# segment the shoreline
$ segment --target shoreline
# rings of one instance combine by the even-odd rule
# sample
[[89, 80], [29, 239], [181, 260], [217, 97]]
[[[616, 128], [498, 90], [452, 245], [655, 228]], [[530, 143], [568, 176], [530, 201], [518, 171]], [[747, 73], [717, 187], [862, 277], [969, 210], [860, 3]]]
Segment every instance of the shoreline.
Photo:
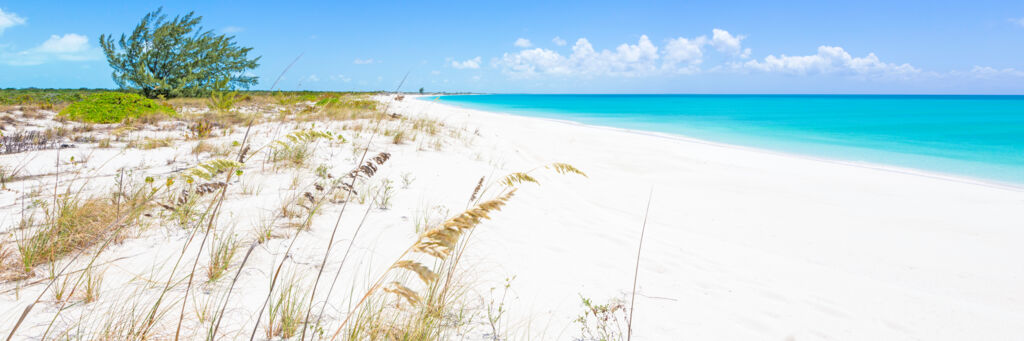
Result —
[[[942, 172], [909, 167], [903, 167], [878, 163], [827, 158], [797, 153], [719, 142], [687, 136], [679, 134], [588, 124], [572, 120], [520, 115], [507, 112], [478, 109], [440, 102], [431, 102], [438, 104], [461, 109], [478, 111], [490, 114], [541, 120], [556, 123], [600, 129], [661, 138], [688, 143], [694, 143], [723, 148], [742, 150], [834, 164], [922, 177], [939, 180], [980, 186], [1017, 192], [1024, 192], [1024, 183], [1016, 183]], [[411, 100], [426, 101], [423, 97], [449, 96], [453, 95], [407, 95]]]
[[1012, 261], [1024, 255], [1012, 242], [1024, 236], [1016, 222], [1023, 219], [1024, 190], [980, 182], [820, 159], [661, 134], [480, 110], [414, 99], [391, 103], [394, 112], [404, 115], [430, 115], [479, 134], [471, 149], [489, 151], [497, 159], [490, 162], [513, 170], [554, 161], [567, 162], [587, 172], [590, 178], [567, 185], [542, 180], [541, 190], [564, 200], [529, 198], [512, 210], [552, 211], [535, 217], [506, 217], [480, 235], [474, 259], [485, 259], [518, 276], [517, 285], [528, 299], [512, 308], [537, 307], [524, 318], [534, 324], [547, 321], [554, 326], [570, 325], [581, 295], [602, 303], [629, 291], [639, 229], [649, 189], [655, 192], [640, 267], [637, 335], [658, 339], [684, 335], [700, 339], [828, 338], [849, 339], [955, 339], [969, 337], [1006, 338], [1024, 319], [1023, 299], [1024, 271]]

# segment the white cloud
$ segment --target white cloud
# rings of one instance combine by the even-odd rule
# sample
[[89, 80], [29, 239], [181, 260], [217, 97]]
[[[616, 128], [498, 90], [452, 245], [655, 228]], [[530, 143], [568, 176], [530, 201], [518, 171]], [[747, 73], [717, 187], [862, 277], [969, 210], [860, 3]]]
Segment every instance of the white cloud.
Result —
[[463, 61], [451, 61], [451, 67], [458, 69], [479, 69], [482, 59], [480, 56], [467, 60]]
[[[538, 48], [526, 49], [513, 53], [506, 53], [492, 60], [492, 64], [507, 74], [517, 77], [529, 77], [539, 75], [597, 77], [606, 76], [661, 76], [675, 74], [691, 74], [701, 72], [747, 72], [751, 71], [772, 72], [806, 75], [813, 74], [830, 74], [863, 77], [887, 77], [908, 78], [912, 76], [925, 76], [925, 72], [909, 64], [899, 64], [883, 62], [873, 53], [860, 57], [855, 57], [840, 47], [826, 46], [819, 47], [816, 54], [803, 56], [770, 55], [761, 60], [739, 61], [750, 57], [751, 49], [743, 47], [742, 42], [746, 36], [732, 34], [726, 30], [714, 29], [710, 37], [702, 35], [693, 38], [681, 37], [667, 40], [662, 48], [656, 47], [646, 35], [642, 36], [636, 44], [621, 44], [613, 50], [596, 50], [586, 38], [580, 38], [572, 47], [572, 52], [566, 55], [550, 49]], [[1014, 74], [1018, 70], [998, 70], [1001, 74]], [[989, 70], [979, 69], [972, 73], [982, 73]], [[717, 64], [706, 65], [709, 59]], [[711, 58], [716, 53], [722, 58]]]
[[[1024, 17], [1020, 17], [1022, 18], [1018, 18], [1010, 19], [1011, 22], [1021, 27], [1024, 27]], [[0, 29], [0, 31], [2, 31], [2, 29]], [[0, 32], [1, 33], [3, 32]]]
[[433, 75], [440, 75], [441, 73], [442, 72], [438, 70], [434, 70], [430, 72]]
[[532, 46], [532, 43], [527, 39], [523, 38], [519, 38], [514, 42], [514, 46], [522, 48], [527, 48]]
[[73, 34], [66, 34], [63, 36], [53, 35], [47, 40], [42, 43], [36, 50], [43, 53], [64, 54], [71, 54], [88, 50], [88, 40], [85, 36], [71, 33]]
[[2, 35], [5, 29], [18, 25], [22, 25], [27, 21], [21, 17], [14, 13], [9, 12], [5, 12], [0, 8], [0, 35]]
[[779, 72], [804, 75], [805, 74], [819, 74], [842, 73], [862, 75], [874, 74], [879, 75], [906, 75], [919, 73], [920, 70], [908, 64], [896, 64], [882, 62], [873, 52], [864, 57], [853, 57], [841, 47], [827, 46], [820, 46], [816, 54], [803, 56], [769, 55], [762, 61], [752, 60], [740, 65], [745, 68], [768, 72]]
[[974, 66], [968, 74], [977, 78], [994, 78], [1007, 76], [1016, 77], [1024, 77], [1024, 70], [1018, 70], [1013, 68], [1009, 68], [997, 69], [992, 67], [986, 66]]
[[734, 36], [727, 31], [716, 28], [713, 31], [713, 35], [710, 44], [720, 52], [738, 55], [743, 58], [749, 57], [750, 49], [743, 49], [740, 42], [746, 37], [740, 35]]
[[558, 46], [563, 46], [567, 45], [567, 42], [563, 39], [557, 36], [552, 39], [552, 41], [553, 43]]
[[514, 75], [527, 76], [538, 74], [599, 76], [635, 76], [653, 73], [657, 69], [656, 62], [659, 58], [658, 49], [644, 34], [635, 45], [621, 44], [614, 51], [608, 50], [596, 51], [590, 42], [584, 38], [579, 38], [572, 48], [572, 54], [568, 56], [563, 56], [557, 52], [551, 50], [539, 48], [524, 50], [514, 54], [507, 53], [494, 63], [502, 68], [506, 72]]
[[371, 58], [367, 59], [361, 59], [357, 58], [352, 62], [355, 64], [363, 65], [367, 64], [371, 64], [380, 61], [375, 61], [375, 60]]
[[[742, 47], [741, 42], [745, 37], [731, 34], [727, 31], [719, 29], [713, 29], [711, 38], [700, 36], [693, 38], [680, 37], [668, 40], [662, 50], [654, 45], [647, 36], [642, 36], [636, 45], [622, 44], [613, 51], [609, 50], [596, 51], [586, 38], [580, 38], [572, 48], [572, 54], [565, 56], [553, 50], [538, 48], [505, 54], [494, 63], [508, 73], [521, 76], [540, 74], [606, 76], [614, 75], [635, 76], [655, 74], [659, 72], [680, 73], [698, 73], [706, 55], [705, 47], [710, 46], [732, 58], [748, 58], [751, 51]], [[557, 36], [553, 41], [557, 44], [566, 42]]]
[[698, 64], [702, 63], [703, 53], [702, 47], [707, 43], [706, 37], [701, 36], [696, 38], [690, 39], [680, 37], [669, 41], [666, 45], [663, 51], [664, 58], [663, 65], [663, 69], [676, 70], [686, 73], [696, 72], [698, 69]]
[[224, 27], [221, 31], [228, 34], [239, 33], [244, 31], [244, 28], [236, 26], [226, 26], [228, 27]]
[[320, 79], [316, 74], [312, 74], [305, 78], [305, 81], [312, 82], [319, 82], [320, 80]]
[[329, 79], [333, 81], [339, 81], [346, 82], [346, 83], [351, 81], [351, 78], [346, 76], [342, 74], [336, 74], [338, 75], [333, 75], [329, 76]]
[[90, 46], [86, 36], [72, 33], [61, 36], [57, 35], [52, 35], [48, 39], [38, 46], [30, 49], [18, 52], [10, 52], [0, 53], [0, 62], [5, 64], [21, 66], [26, 65], [37, 65], [52, 61], [85, 61], [98, 60], [102, 58], [101, 52], [97, 49]]

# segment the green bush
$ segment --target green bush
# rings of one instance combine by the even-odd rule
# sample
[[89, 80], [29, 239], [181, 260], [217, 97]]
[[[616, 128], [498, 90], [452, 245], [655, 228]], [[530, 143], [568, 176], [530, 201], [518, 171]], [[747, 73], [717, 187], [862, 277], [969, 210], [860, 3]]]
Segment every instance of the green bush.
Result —
[[127, 118], [137, 118], [149, 114], [158, 114], [175, 115], [174, 109], [137, 94], [117, 92], [104, 92], [91, 95], [78, 102], [73, 103], [61, 111], [61, 115], [72, 120], [94, 123], [118, 123]]

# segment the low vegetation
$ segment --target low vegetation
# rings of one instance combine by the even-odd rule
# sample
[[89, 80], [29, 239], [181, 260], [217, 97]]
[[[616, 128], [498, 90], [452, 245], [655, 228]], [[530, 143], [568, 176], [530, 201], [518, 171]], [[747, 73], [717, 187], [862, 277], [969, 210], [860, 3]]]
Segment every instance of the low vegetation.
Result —
[[71, 104], [60, 112], [61, 116], [71, 120], [89, 123], [118, 123], [130, 118], [139, 118], [145, 115], [175, 115], [174, 109], [160, 104], [137, 94], [118, 92], [104, 92], [89, 95], [80, 101]]
[[56, 197], [53, 205], [46, 209], [43, 222], [18, 243], [18, 248], [24, 273], [29, 273], [36, 265], [52, 263], [72, 253], [84, 250], [109, 237], [115, 240], [123, 238], [119, 233], [127, 226], [135, 224], [150, 203], [151, 195], [149, 188], [140, 188], [132, 190], [114, 192], [108, 197], [90, 197], [84, 198], [79, 194], [68, 191]]
[[[474, 135], [426, 116], [408, 117], [387, 112], [387, 107], [364, 94], [347, 93], [215, 91], [209, 97], [153, 100], [125, 92], [93, 92], [61, 113], [76, 121], [121, 124], [93, 132], [97, 147], [144, 150], [176, 148], [189, 160], [169, 160], [156, 177], [115, 175], [115, 188], [99, 192], [73, 189], [72, 184], [111, 176], [85, 173], [59, 182], [62, 191], [46, 198], [53, 188], [44, 188], [33, 197], [38, 215], [26, 214], [12, 242], [0, 241], [0, 263], [18, 274], [0, 277], [21, 285], [47, 271], [43, 293], [26, 310], [26, 315], [53, 314], [43, 336], [72, 339], [168, 339], [179, 333], [186, 338], [224, 339], [245, 338], [252, 334], [270, 339], [403, 339], [430, 340], [455, 338], [474, 328], [487, 331], [492, 339], [506, 339], [513, 330], [503, 319], [508, 310], [505, 295], [480, 297], [470, 269], [461, 261], [476, 229], [513, 201], [520, 186], [536, 186], [544, 174], [586, 175], [569, 164], [557, 163], [492, 179], [474, 177], [465, 181], [473, 190], [456, 201], [468, 203], [465, 210], [428, 205], [407, 224], [416, 234], [385, 269], [366, 269], [347, 257], [367, 246], [354, 244], [370, 215], [392, 215], [402, 208], [403, 192], [419, 185], [418, 172], [392, 172], [391, 149], [428, 153], [460, 143], [470, 144]], [[122, 283], [106, 274], [116, 267], [97, 261], [106, 249], [140, 235], [152, 236], [167, 234], [180, 247], [167, 262], [136, 273], [133, 282]], [[263, 277], [260, 305], [240, 300], [237, 286], [255, 275]], [[622, 337], [592, 313], [586, 317], [585, 337]], [[362, 215], [354, 231], [337, 227], [357, 204]], [[113, 285], [136, 288], [131, 302], [110, 303], [126, 293], [102, 290]], [[99, 307], [94, 321], [68, 313], [84, 305]], [[164, 121], [140, 123], [146, 109], [168, 116]], [[331, 237], [303, 246], [299, 241], [328, 229]], [[243, 203], [259, 203], [278, 196], [269, 209], [257, 210]], [[298, 248], [322, 249], [321, 253], [295, 258]], [[23, 321], [11, 321], [12, 335], [18, 335]], [[273, 263], [271, 267], [248, 264], [254, 258]], [[354, 285], [343, 293], [334, 286], [349, 282]], [[102, 104], [114, 107], [100, 116], [98, 106]], [[49, 310], [35, 309], [44, 302], [51, 305]], [[235, 224], [243, 225], [241, 233], [235, 234]], [[71, 128], [61, 136], [79, 134]]]
[[9, 88], [0, 90], [0, 108], [4, 107], [21, 106], [29, 106], [40, 109], [53, 110], [65, 104], [81, 100], [92, 94], [109, 91], [100, 89], [40, 89], [36, 88], [16, 89]]

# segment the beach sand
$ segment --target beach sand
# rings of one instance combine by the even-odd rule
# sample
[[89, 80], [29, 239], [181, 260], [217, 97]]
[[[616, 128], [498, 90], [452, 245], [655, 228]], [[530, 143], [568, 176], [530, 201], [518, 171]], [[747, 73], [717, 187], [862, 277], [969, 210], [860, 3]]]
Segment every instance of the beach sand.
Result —
[[564, 338], [576, 331], [565, 324], [580, 311], [579, 294], [596, 300], [626, 296], [631, 289], [637, 245], [649, 193], [653, 191], [640, 263], [634, 330], [641, 339], [1015, 339], [1024, 329], [1024, 195], [1020, 189], [945, 177], [807, 158], [706, 142], [459, 108], [435, 102], [408, 100], [394, 104], [397, 113], [430, 113], [456, 124], [464, 124], [481, 132], [476, 148], [492, 153], [505, 168], [516, 169], [556, 161], [571, 163], [589, 174], [584, 180], [547, 180], [536, 190], [528, 192], [477, 236], [476, 256], [517, 276], [513, 286], [520, 300], [511, 310], [535, 318], [531, 328]]
[[[523, 184], [509, 205], [475, 230], [463, 264], [475, 288], [468, 297], [485, 307], [511, 278], [502, 324], [511, 339], [570, 340], [581, 334], [573, 320], [582, 313], [581, 296], [598, 303], [629, 298], [645, 209], [651, 197], [639, 267], [633, 329], [638, 340], [966, 339], [1017, 340], [1024, 328], [1024, 190], [980, 181], [803, 157], [683, 138], [472, 110], [411, 98], [400, 101], [385, 98], [391, 112], [410, 117], [429, 116], [446, 122], [448, 139], [395, 145], [380, 137], [370, 148], [371, 153], [386, 151], [392, 156], [375, 177], [394, 180], [397, 190], [387, 210], [353, 204], [342, 220], [325, 276], [331, 277], [363, 211], [370, 212], [334, 293], [359, 293], [417, 237], [413, 226], [431, 212], [460, 212], [481, 175], [492, 181], [509, 173], [534, 169], [555, 162], [566, 162], [586, 172], [587, 177], [558, 175], [542, 169], [535, 173], [540, 184]], [[144, 306], [160, 288], [147, 283], [164, 281], [188, 234], [181, 228], [158, 225], [106, 251], [100, 259], [107, 273], [99, 303], [71, 306], [57, 324], [96, 323], [113, 307]], [[232, 294], [222, 338], [247, 338], [275, 266], [284, 256], [290, 237], [271, 240], [255, 249]], [[188, 146], [144, 150], [80, 147], [62, 150], [61, 161], [69, 155], [90, 155], [82, 167], [91, 169], [91, 188], [111, 183], [119, 167], [136, 167], [146, 174], [166, 175], [194, 164]], [[239, 236], [251, 236], [259, 216], [273, 212], [301, 171], [275, 171], [252, 164], [241, 181], [264, 189], [254, 194], [231, 193], [221, 220]], [[331, 204], [299, 235], [285, 270], [311, 283], [340, 207]], [[39, 284], [6, 285], [0, 298], [0, 330], [6, 331], [43, 287]], [[52, 179], [42, 176], [11, 185], [0, 197], [4, 229], [15, 225], [24, 195], [34, 187], [53, 188]], [[311, 164], [326, 163], [341, 175], [357, 163], [349, 145], [324, 147]], [[29, 160], [24, 174], [47, 174], [58, 157], [53, 150], [5, 156], [5, 161]], [[49, 301], [35, 310], [18, 334], [22, 337], [39, 336], [59, 306]], [[201, 279], [189, 303], [189, 314], [205, 300], [218, 300], [228, 282], [206, 283]], [[307, 124], [269, 124], [254, 128], [252, 139], [261, 144]], [[344, 300], [333, 298], [325, 316], [326, 326], [336, 325], [348, 309]], [[317, 123], [319, 128], [336, 129], [358, 143], [369, 139], [340, 129], [340, 124]], [[164, 328], [173, 332], [181, 302], [174, 303]], [[486, 339], [490, 328], [479, 324], [465, 339]], [[186, 325], [192, 338], [202, 338], [202, 326]], [[244, 132], [236, 131], [219, 141], [239, 140]], [[171, 301], [185, 290], [177, 288], [170, 295]], [[192, 245], [190, 255], [202, 251]]]

